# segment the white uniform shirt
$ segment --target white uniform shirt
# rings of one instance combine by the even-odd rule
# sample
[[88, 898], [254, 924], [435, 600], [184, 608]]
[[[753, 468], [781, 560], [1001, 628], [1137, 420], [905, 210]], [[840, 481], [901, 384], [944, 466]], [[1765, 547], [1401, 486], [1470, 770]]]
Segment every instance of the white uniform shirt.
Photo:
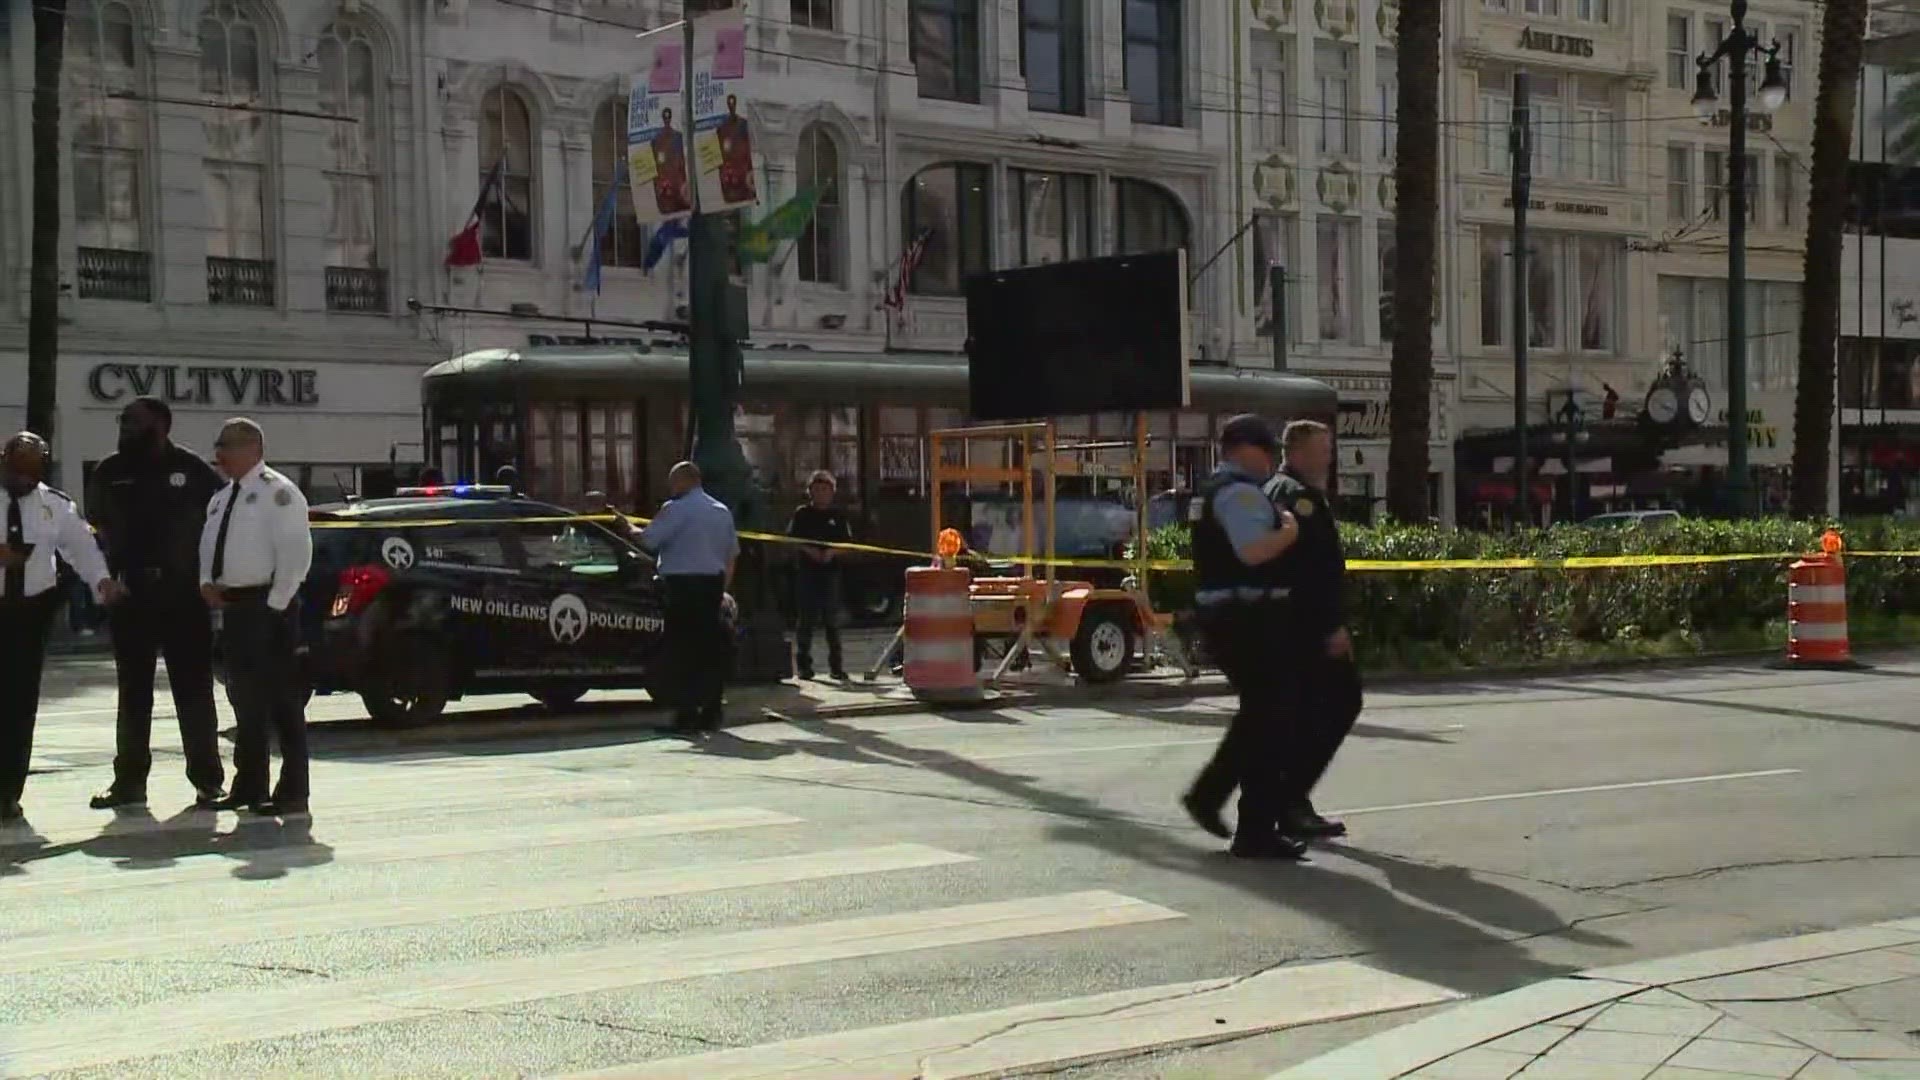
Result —
[[[25, 588], [28, 596], [36, 596], [56, 586], [59, 580], [56, 551], [86, 583], [95, 588], [110, 576], [105, 560], [91, 530], [67, 496], [39, 484], [21, 499], [22, 540], [33, 547], [25, 565]], [[5, 543], [12, 496], [0, 487], [0, 545]], [[0, 589], [4, 589], [4, 575], [0, 573]]]
[[[200, 582], [238, 588], [269, 586], [268, 606], [277, 611], [285, 610], [295, 597], [310, 570], [312, 553], [307, 500], [292, 481], [261, 463], [236, 484], [230, 483], [210, 500], [199, 546]], [[230, 502], [237, 498], [225, 545], [222, 572], [217, 582], [213, 576], [214, 554], [221, 524]]]

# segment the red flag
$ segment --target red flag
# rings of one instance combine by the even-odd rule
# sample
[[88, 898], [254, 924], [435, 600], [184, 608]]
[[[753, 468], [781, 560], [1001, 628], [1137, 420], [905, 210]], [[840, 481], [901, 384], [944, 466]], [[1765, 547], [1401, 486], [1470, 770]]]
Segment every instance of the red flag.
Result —
[[483, 183], [465, 225], [450, 239], [444, 263], [448, 268], [461, 268], [479, 265], [483, 260], [481, 240], [481, 215], [491, 197], [497, 197], [502, 184], [505, 162], [504, 156], [492, 166]]

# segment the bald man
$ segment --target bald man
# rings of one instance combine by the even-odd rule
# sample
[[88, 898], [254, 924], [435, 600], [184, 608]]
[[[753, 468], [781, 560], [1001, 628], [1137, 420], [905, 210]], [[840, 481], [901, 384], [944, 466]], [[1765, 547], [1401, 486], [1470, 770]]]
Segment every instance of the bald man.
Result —
[[671, 496], [638, 539], [639, 544], [655, 554], [665, 595], [665, 638], [661, 660], [668, 678], [662, 686], [675, 710], [675, 729], [685, 732], [713, 731], [721, 727], [723, 691], [731, 649], [723, 609], [731, 609], [730, 589], [739, 550], [737, 532], [730, 508], [703, 490], [700, 470], [693, 462], [682, 461], [669, 470], [668, 485]]
[[33, 732], [37, 717], [46, 638], [52, 616], [61, 595], [56, 552], [106, 603], [116, 602], [120, 595], [92, 532], [67, 495], [43, 484], [49, 457], [47, 442], [29, 431], [10, 437], [0, 449], [0, 566], [0, 827], [23, 818], [20, 802], [30, 767]]

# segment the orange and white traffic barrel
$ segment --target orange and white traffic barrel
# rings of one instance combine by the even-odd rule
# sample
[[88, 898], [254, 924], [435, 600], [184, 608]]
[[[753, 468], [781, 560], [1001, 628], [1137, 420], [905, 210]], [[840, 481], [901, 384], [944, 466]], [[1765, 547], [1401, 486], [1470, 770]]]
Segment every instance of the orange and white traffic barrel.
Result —
[[1792, 666], [1852, 666], [1846, 605], [1846, 578], [1838, 534], [1829, 532], [1823, 539], [1823, 552], [1805, 557], [1791, 565], [1789, 576], [1788, 619], [1788, 661]]
[[950, 701], [980, 698], [982, 692], [974, 665], [974, 623], [970, 596], [971, 574], [965, 567], [929, 566], [910, 568], [906, 571], [903, 638], [904, 648], [903, 676], [906, 686], [917, 698]]

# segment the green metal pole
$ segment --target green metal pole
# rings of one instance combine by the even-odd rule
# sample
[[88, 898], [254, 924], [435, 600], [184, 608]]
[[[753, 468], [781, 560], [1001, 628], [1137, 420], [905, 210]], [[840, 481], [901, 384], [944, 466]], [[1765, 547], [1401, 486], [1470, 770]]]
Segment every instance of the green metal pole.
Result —
[[1748, 447], [1748, 350], [1746, 305], [1748, 185], [1746, 154], [1748, 108], [1746, 80], [1749, 49], [1752, 43], [1744, 22], [1748, 7], [1746, 0], [1734, 0], [1732, 7], [1733, 27], [1727, 43], [1731, 105], [1731, 126], [1729, 141], [1728, 291], [1726, 329], [1727, 424], [1728, 456], [1726, 484], [1732, 517], [1744, 518], [1753, 516]]

